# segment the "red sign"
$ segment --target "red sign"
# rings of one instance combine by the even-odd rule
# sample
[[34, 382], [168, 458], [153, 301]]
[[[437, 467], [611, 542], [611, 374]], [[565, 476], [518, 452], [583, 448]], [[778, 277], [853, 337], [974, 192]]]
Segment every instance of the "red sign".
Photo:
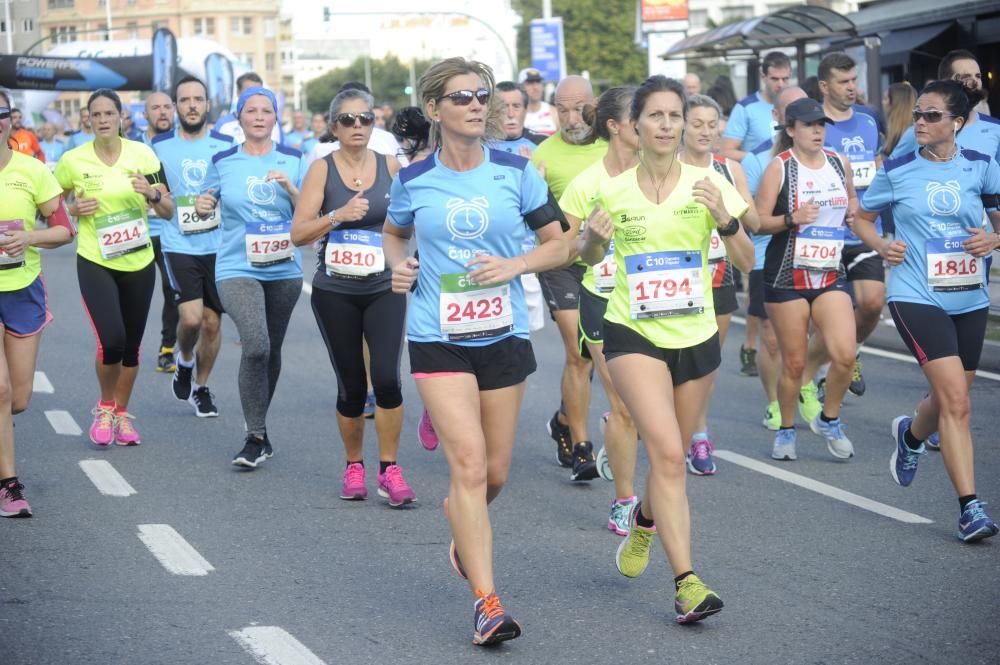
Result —
[[687, 0], [640, 0], [641, 6], [641, 20], [644, 22], [651, 22], [681, 20], [688, 20], [688, 4]]

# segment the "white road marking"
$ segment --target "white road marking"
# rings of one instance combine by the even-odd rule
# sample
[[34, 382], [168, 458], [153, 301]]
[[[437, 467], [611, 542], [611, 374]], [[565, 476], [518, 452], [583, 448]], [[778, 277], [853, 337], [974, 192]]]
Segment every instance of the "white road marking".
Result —
[[54, 388], [45, 373], [41, 371], [35, 371], [33, 381], [33, 392], [40, 393], [50, 394], [54, 393]]
[[152, 553], [168, 571], [176, 575], [203, 576], [214, 570], [213, 566], [198, 553], [186, 540], [169, 525], [161, 524], [138, 525], [140, 539]]
[[82, 430], [78, 425], [69, 412], [62, 410], [50, 410], [45, 412], [45, 416], [57, 434], [72, 436], [78, 436], [82, 434]]
[[126, 497], [137, 493], [135, 489], [129, 484], [109, 462], [102, 460], [87, 459], [79, 462], [79, 466], [101, 493], [107, 496]]
[[807, 477], [784, 470], [737, 453], [723, 450], [717, 450], [712, 454], [718, 458], [820, 494], [904, 523], [913, 524], [932, 524], [934, 521], [835, 487]]
[[[911, 356], [907, 354], [875, 348], [863, 345], [859, 349], [861, 353], [865, 353], [881, 357], [900, 361], [912, 364], [917, 364], [917, 361]], [[1000, 382], [1000, 374], [982, 370], [976, 370], [976, 376], [985, 379]], [[732, 316], [731, 321], [740, 325], [746, 325], [745, 318], [737, 316]]]
[[327, 665], [290, 634], [281, 628], [274, 626], [251, 626], [238, 631], [230, 631], [228, 634], [261, 665]]

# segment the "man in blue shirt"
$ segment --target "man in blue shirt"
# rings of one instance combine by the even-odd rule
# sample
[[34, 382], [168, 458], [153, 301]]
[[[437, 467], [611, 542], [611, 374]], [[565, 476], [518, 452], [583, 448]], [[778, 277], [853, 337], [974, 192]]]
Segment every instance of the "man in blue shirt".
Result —
[[79, 113], [79, 128], [77, 132], [71, 134], [67, 142], [67, 150], [78, 147], [90, 141], [94, 140], [94, 135], [91, 124], [89, 109], [85, 106], [80, 108]]
[[[220, 221], [217, 213], [203, 219], [195, 211], [195, 200], [204, 190], [208, 169], [214, 155], [231, 147], [233, 139], [208, 129], [207, 119], [210, 106], [206, 86], [199, 79], [187, 76], [175, 86], [174, 103], [178, 113], [179, 129], [155, 136], [152, 145], [171, 185], [175, 203], [174, 218], [162, 222], [161, 245], [172, 287], [177, 293], [179, 324], [177, 329], [176, 362], [173, 384], [174, 397], [190, 402], [199, 418], [219, 416], [207, 383], [220, 347], [220, 328], [223, 309], [215, 283], [215, 261], [221, 237]], [[197, 357], [197, 372], [193, 371]]]
[[510, 153], [518, 154], [524, 157], [529, 157], [540, 143], [545, 140], [548, 136], [527, 130], [524, 126], [524, 122], [527, 112], [528, 97], [526, 91], [511, 81], [503, 81], [496, 84], [496, 90], [504, 109], [502, 117], [505, 140], [494, 147]]
[[304, 152], [304, 146], [306, 141], [312, 139], [312, 133], [307, 126], [307, 114], [303, 111], [295, 111], [293, 114], [293, 127], [291, 131], [285, 134], [284, 140], [284, 144], [300, 152]]
[[791, 82], [791, 61], [784, 53], [773, 51], [764, 57], [761, 67], [761, 76], [764, 82], [763, 89], [748, 96], [738, 102], [733, 108], [723, 133], [720, 152], [731, 159], [741, 161], [749, 151], [772, 137], [774, 132], [772, 113], [773, 107], [777, 94]]
[[54, 168], [60, 157], [65, 152], [67, 148], [64, 142], [56, 138], [56, 125], [48, 122], [42, 125], [41, 130], [40, 145], [46, 157], [46, 163], [50, 168]]
[[[156, 261], [160, 274], [163, 303], [161, 314], [161, 343], [158, 355], [156, 370], [160, 372], [171, 373], [175, 371], [174, 350], [178, 320], [177, 306], [175, 300], [175, 293], [171, 287], [162, 251], [160, 235], [164, 221], [150, 212], [148, 219], [148, 223]], [[151, 145], [155, 136], [171, 131], [174, 123], [174, 106], [170, 97], [163, 92], [153, 92], [145, 100], [144, 115], [148, 124], [147, 130], [141, 134], [140, 140], [147, 145]]]

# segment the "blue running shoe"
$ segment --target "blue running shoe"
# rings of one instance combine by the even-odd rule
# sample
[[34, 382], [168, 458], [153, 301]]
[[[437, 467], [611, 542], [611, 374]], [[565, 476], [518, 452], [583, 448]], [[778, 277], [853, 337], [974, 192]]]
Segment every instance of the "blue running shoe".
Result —
[[970, 502], [962, 512], [959, 523], [958, 537], [965, 542], [972, 543], [998, 534], [998, 526], [984, 511], [985, 502], [977, 499]]
[[779, 429], [775, 436], [771, 458], [778, 460], [797, 460], [795, 447], [796, 439], [796, 433], [795, 429]]
[[690, 445], [690, 450], [687, 456], [687, 466], [690, 473], [701, 476], [708, 475], [714, 475], [716, 472], [716, 466], [712, 457], [714, 451], [714, 447], [709, 439], [705, 438], [694, 438]]
[[913, 419], [905, 415], [895, 418], [892, 424], [891, 434], [896, 444], [890, 460], [890, 472], [894, 480], [901, 486], [906, 487], [911, 484], [915, 475], [920, 456], [926, 454], [926, 449], [923, 443], [917, 451], [910, 448], [905, 444], [904, 433], [909, 429]]
[[933, 432], [928, 438], [925, 442], [926, 447], [931, 450], [938, 451], [940, 450], [940, 436], [939, 432]]
[[839, 418], [829, 422], [824, 421], [821, 413], [811, 421], [810, 426], [811, 430], [818, 435], [822, 436], [826, 441], [828, 450], [832, 456], [838, 459], [848, 459], [854, 456], [854, 450], [851, 442], [843, 431], [843, 424]]
[[495, 593], [486, 594], [477, 589], [476, 593], [478, 597], [474, 606], [474, 625], [473, 644], [477, 645], [486, 646], [519, 637], [522, 631], [520, 624], [506, 612]]

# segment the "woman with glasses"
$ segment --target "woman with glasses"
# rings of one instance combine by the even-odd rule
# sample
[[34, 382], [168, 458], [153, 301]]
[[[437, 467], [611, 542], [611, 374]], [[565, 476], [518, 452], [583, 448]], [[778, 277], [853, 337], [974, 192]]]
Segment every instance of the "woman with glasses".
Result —
[[272, 141], [271, 134], [277, 120], [277, 102], [271, 90], [259, 86], [246, 89], [239, 96], [236, 116], [246, 138], [245, 142], [215, 155], [204, 182], [205, 192], [196, 200], [196, 212], [205, 217], [210, 216], [216, 207], [220, 207], [222, 235], [216, 261], [216, 282], [222, 304], [238, 329], [241, 345], [238, 385], [246, 430], [245, 446], [233, 459], [233, 465], [253, 469], [274, 453], [267, 434], [266, 418], [281, 370], [281, 349], [290, 318], [301, 289], [302, 273], [300, 255], [291, 238], [291, 223], [305, 169], [301, 153]]
[[[38, 160], [12, 150], [7, 141], [12, 127], [10, 98], [6, 91], [0, 90], [0, 188], [4, 193], [0, 203], [0, 239], [0, 517], [32, 517], [31, 508], [23, 494], [24, 487], [16, 476], [13, 416], [26, 410], [32, 394], [34, 372], [42, 331], [52, 318], [48, 311], [45, 286], [42, 279], [39, 248], [55, 248], [72, 241], [73, 229], [61, 199], [62, 189], [48, 168]], [[36, 228], [36, 219], [39, 213], [48, 220], [48, 228]]]
[[[523, 157], [491, 149], [483, 143], [501, 138], [500, 107], [490, 95], [495, 83], [491, 69], [480, 63], [455, 57], [435, 64], [420, 78], [419, 87], [427, 118], [432, 122], [431, 143], [441, 147], [431, 156], [402, 170], [393, 182], [384, 235], [386, 260], [393, 270], [392, 289], [402, 295], [417, 285], [409, 304], [407, 331], [411, 371], [444, 450], [452, 476], [444, 511], [452, 527], [451, 564], [467, 582], [474, 595], [474, 644], [490, 644], [519, 637], [521, 626], [505, 611], [498, 598], [493, 573], [492, 533], [487, 505], [498, 496], [507, 478], [526, 377], [536, 369], [528, 328], [528, 314], [519, 274], [561, 266], [569, 257], [554, 205], [549, 204], [547, 187], [536, 169]], [[523, 240], [534, 231], [541, 242], [529, 253], [522, 253]], [[408, 242], [415, 230], [420, 260], [409, 254]]]
[[825, 439], [829, 453], [838, 460], [849, 460], [855, 452], [840, 420], [840, 408], [854, 368], [856, 343], [854, 312], [841, 260], [846, 227], [858, 207], [851, 172], [846, 158], [824, 148], [825, 124], [830, 123], [818, 101], [806, 98], [792, 102], [785, 108], [785, 125], [775, 138], [774, 157], [763, 174], [755, 199], [762, 233], [773, 234], [766, 249], [764, 273], [766, 309], [782, 351], [782, 368], [777, 388], [782, 423], [775, 437], [771, 457], [778, 460], [797, 460], [794, 420], [807, 354], [810, 320], [822, 335], [831, 360], [823, 409], [808, 424], [812, 431]]
[[364, 500], [367, 496], [363, 446], [365, 424], [364, 409], [369, 387], [362, 348], [367, 340], [376, 406], [375, 425], [379, 446], [378, 492], [393, 507], [401, 507], [416, 500], [397, 463], [403, 408], [399, 370], [407, 297], [391, 291], [391, 272], [386, 265], [381, 232], [389, 204], [389, 186], [401, 166], [395, 158], [377, 153], [367, 147], [375, 118], [372, 96], [362, 90], [344, 89], [330, 103], [331, 132], [341, 147], [309, 167], [292, 224], [292, 241], [300, 246], [318, 242], [318, 266], [313, 278], [312, 307], [338, 381], [337, 420], [347, 459], [340, 496], [343, 500]]
[[171, 218], [174, 210], [161, 165], [153, 150], [142, 143], [121, 137], [121, 100], [113, 90], [101, 89], [90, 95], [87, 106], [95, 140], [65, 152], [53, 173], [67, 196], [73, 194], [76, 198], [68, 207], [71, 215], [78, 217], [77, 270], [82, 299], [97, 338], [97, 375], [100, 393], [89, 434], [91, 441], [100, 448], [112, 445], [132, 446], [140, 444], [140, 436], [132, 424], [128, 405], [138, 373], [139, 351], [155, 284], [154, 256], [148, 223], [149, 209], [161, 218]]
[[[965, 130], [966, 120], [977, 98], [955, 81], [935, 81], [924, 88], [912, 113], [918, 150], [887, 161], [864, 196], [854, 230], [867, 245], [877, 249], [892, 267], [887, 293], [888, 307], [900, 335], [918, 362], [930, 386], [930, 394], [919, 403], [916, 417], [901, 415], [893, 420], [891, 431], [895, 444], [890, 461], [890, 474], [904, 488], [913, 482], [920, 456], [926, 453], [925, 440], [934, 432], [940, 433], [940, 450], [960, 504], [958, 537], [969, 543], [998, 534], [998, 526], [984, 511], [985, 504], [976, 494], [969, 396], [984, 342], [990, 302], [983, 259], [1000, 246], [1000, 167], [992, 157], [960, 146], [955, 138]], [[883, 240], [874, 228], [874, 219], [883, 208], [892, 207], [896, 226], [895, 240]], [[989, 233], [980, 225], [985, 208], [993, 229]]]

